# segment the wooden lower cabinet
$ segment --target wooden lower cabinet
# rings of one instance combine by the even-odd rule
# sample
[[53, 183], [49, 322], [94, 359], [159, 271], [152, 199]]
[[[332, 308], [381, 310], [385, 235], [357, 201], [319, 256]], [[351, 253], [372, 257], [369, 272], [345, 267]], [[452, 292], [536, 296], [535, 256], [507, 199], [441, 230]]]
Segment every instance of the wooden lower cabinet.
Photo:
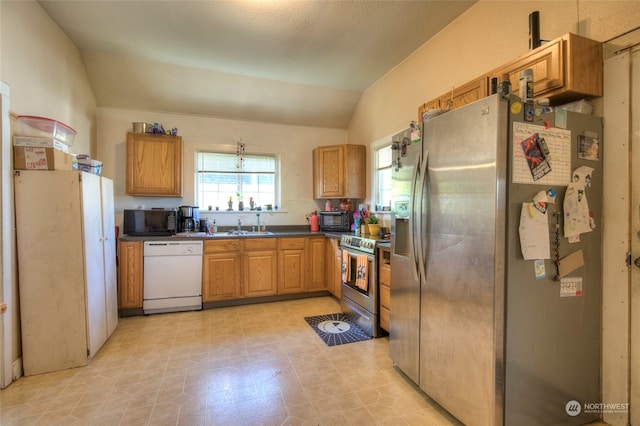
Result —
[[306, 272], [306, 238], [283, 238], [279, 239], [279, 248], [278, 252], [279, 262], [279, 273], [278, 294], [288, 294], [305, 292], [307, 275]]
[[143, 304], [143, 241], [119, 241], [119, 268], [118, 291], [118, 308], [123, 309], [142, 308]]
[[207, 302], [238, 299], [242, 297], [241, 276], [241, 263], [240, 240], [225, 240], [205, 241], [203, 249], [203, 302]]
[[390, 288], [391, 284], [390, 279], [390, 271], [391, 267], [390, 258], [390, 250], [381, 248], [379, 249], [379, 285], [380, 307], [380, 327], [389, 332], [390, 330], [390, 314], [391, 310], [390, 301]]
[[[330, 271], [324, 272], [328, 266], [327, 258], [331, 261], [329, 265], [334, 265], [339, 240], [334, 238], [331, 247], [331, 257], [327, 257], [326, 238], [322, 237], [306, 237], [204, 240], [203, 269], [203, 302], [215, 302], [257, 297], [292, 294], [327, 290], [329, 285], [340, 288], [339, 273], [332, 267]], [[331, 292], [336, 295], [335, 287]], [[337, 276], [338, 282], [334, 282]], [[142, 302], [140, 295], [140, 307]]]
[[[337, 238], [313, 237], [237, 239], [212, 239], [203, 241], [202, 302], [219, 302], [248, 298], [321, 291], [329, 289], [336, 297], [340, 298], [340, 263], [340, 251]], [[119, 241], [118, 309], [141, 309], [143, 305], [143, 241]]]
[[242, 240], [243, 250], [243, 285], [245, 297], [257, 297], [270, 296], [278, 294], [278, 252], [277, 248], [278, 242], [276, 238], [266, 238], [264, 239], [252, 239]]
[[326, 272], [325, 274], [326, 269], [324, 252], [325, 250], [325, 237], [313, 237], [311, 238], [307, 238], [308, 270], [307, 286], [306, 290], [307, 292], [327, 290], [327, 283], [325, 278]]
[[341, 251], [339, 245], [339, 239], [328, 237], [325, 242], [325, 257], [326, 285], [329, 292], [339, 299], [341, 298], [341, 265], [342, 261], [341, 256]]

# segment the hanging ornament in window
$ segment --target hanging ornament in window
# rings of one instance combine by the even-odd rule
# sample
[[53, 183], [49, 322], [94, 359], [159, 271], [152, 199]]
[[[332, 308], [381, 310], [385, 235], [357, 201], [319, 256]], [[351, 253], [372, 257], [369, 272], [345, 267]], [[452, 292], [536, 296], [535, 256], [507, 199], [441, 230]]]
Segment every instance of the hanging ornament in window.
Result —
[[237, 169], [242, 170], [244, 169], [244, 153], [245, 147], [244, 142], [243, 144], [241, 139], [237, 144], [237, 153], [236, 151], [237, 157]]

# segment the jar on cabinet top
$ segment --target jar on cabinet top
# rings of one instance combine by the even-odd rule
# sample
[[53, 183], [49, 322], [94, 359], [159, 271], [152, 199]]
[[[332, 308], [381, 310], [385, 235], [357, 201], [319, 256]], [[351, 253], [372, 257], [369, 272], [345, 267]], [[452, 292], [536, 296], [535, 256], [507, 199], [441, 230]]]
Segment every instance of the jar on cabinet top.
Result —
[[344, 211], [351, 211], [352, 205], [351, 201], [348, 199], [344, 199], [340, 200], [340, 209]]

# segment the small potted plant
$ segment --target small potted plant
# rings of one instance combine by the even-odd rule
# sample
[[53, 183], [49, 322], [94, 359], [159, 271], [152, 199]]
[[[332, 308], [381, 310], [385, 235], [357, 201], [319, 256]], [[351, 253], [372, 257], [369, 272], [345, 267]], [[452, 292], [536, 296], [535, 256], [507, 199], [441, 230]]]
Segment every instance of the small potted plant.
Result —
[[237, 193], [238, 203], [238, 209], [239, 211], [243, 211], [244, 209], [243, 198], [241, 194], [239, 193]]
[[232, 211], [233, 209], [233, 201], [232, 196], [230, 196], [228, 202], [228, 207], [227, 211]]
[[255, 210], [255, 202], [253, 198], [254, 197], [250, 197], [249, 201], [250, 205], [250, 210]]
[[371, 235], [375, 235], [379, 234], [380, 225], [379, 225], [377, 217], [373, 215], [372, 215], [368, 217], [368, 222], [369, 234]]

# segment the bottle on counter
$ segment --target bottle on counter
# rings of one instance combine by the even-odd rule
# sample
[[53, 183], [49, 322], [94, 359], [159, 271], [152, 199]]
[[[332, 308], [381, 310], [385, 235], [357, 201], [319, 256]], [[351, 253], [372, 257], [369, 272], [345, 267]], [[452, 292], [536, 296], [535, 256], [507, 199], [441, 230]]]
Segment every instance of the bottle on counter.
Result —
[[319, 219], [316, 211], [314, 211], [313, 213], [312, 211], [310, 218], [310, 222], [311, 232], [318, 232], [319, 230]]

